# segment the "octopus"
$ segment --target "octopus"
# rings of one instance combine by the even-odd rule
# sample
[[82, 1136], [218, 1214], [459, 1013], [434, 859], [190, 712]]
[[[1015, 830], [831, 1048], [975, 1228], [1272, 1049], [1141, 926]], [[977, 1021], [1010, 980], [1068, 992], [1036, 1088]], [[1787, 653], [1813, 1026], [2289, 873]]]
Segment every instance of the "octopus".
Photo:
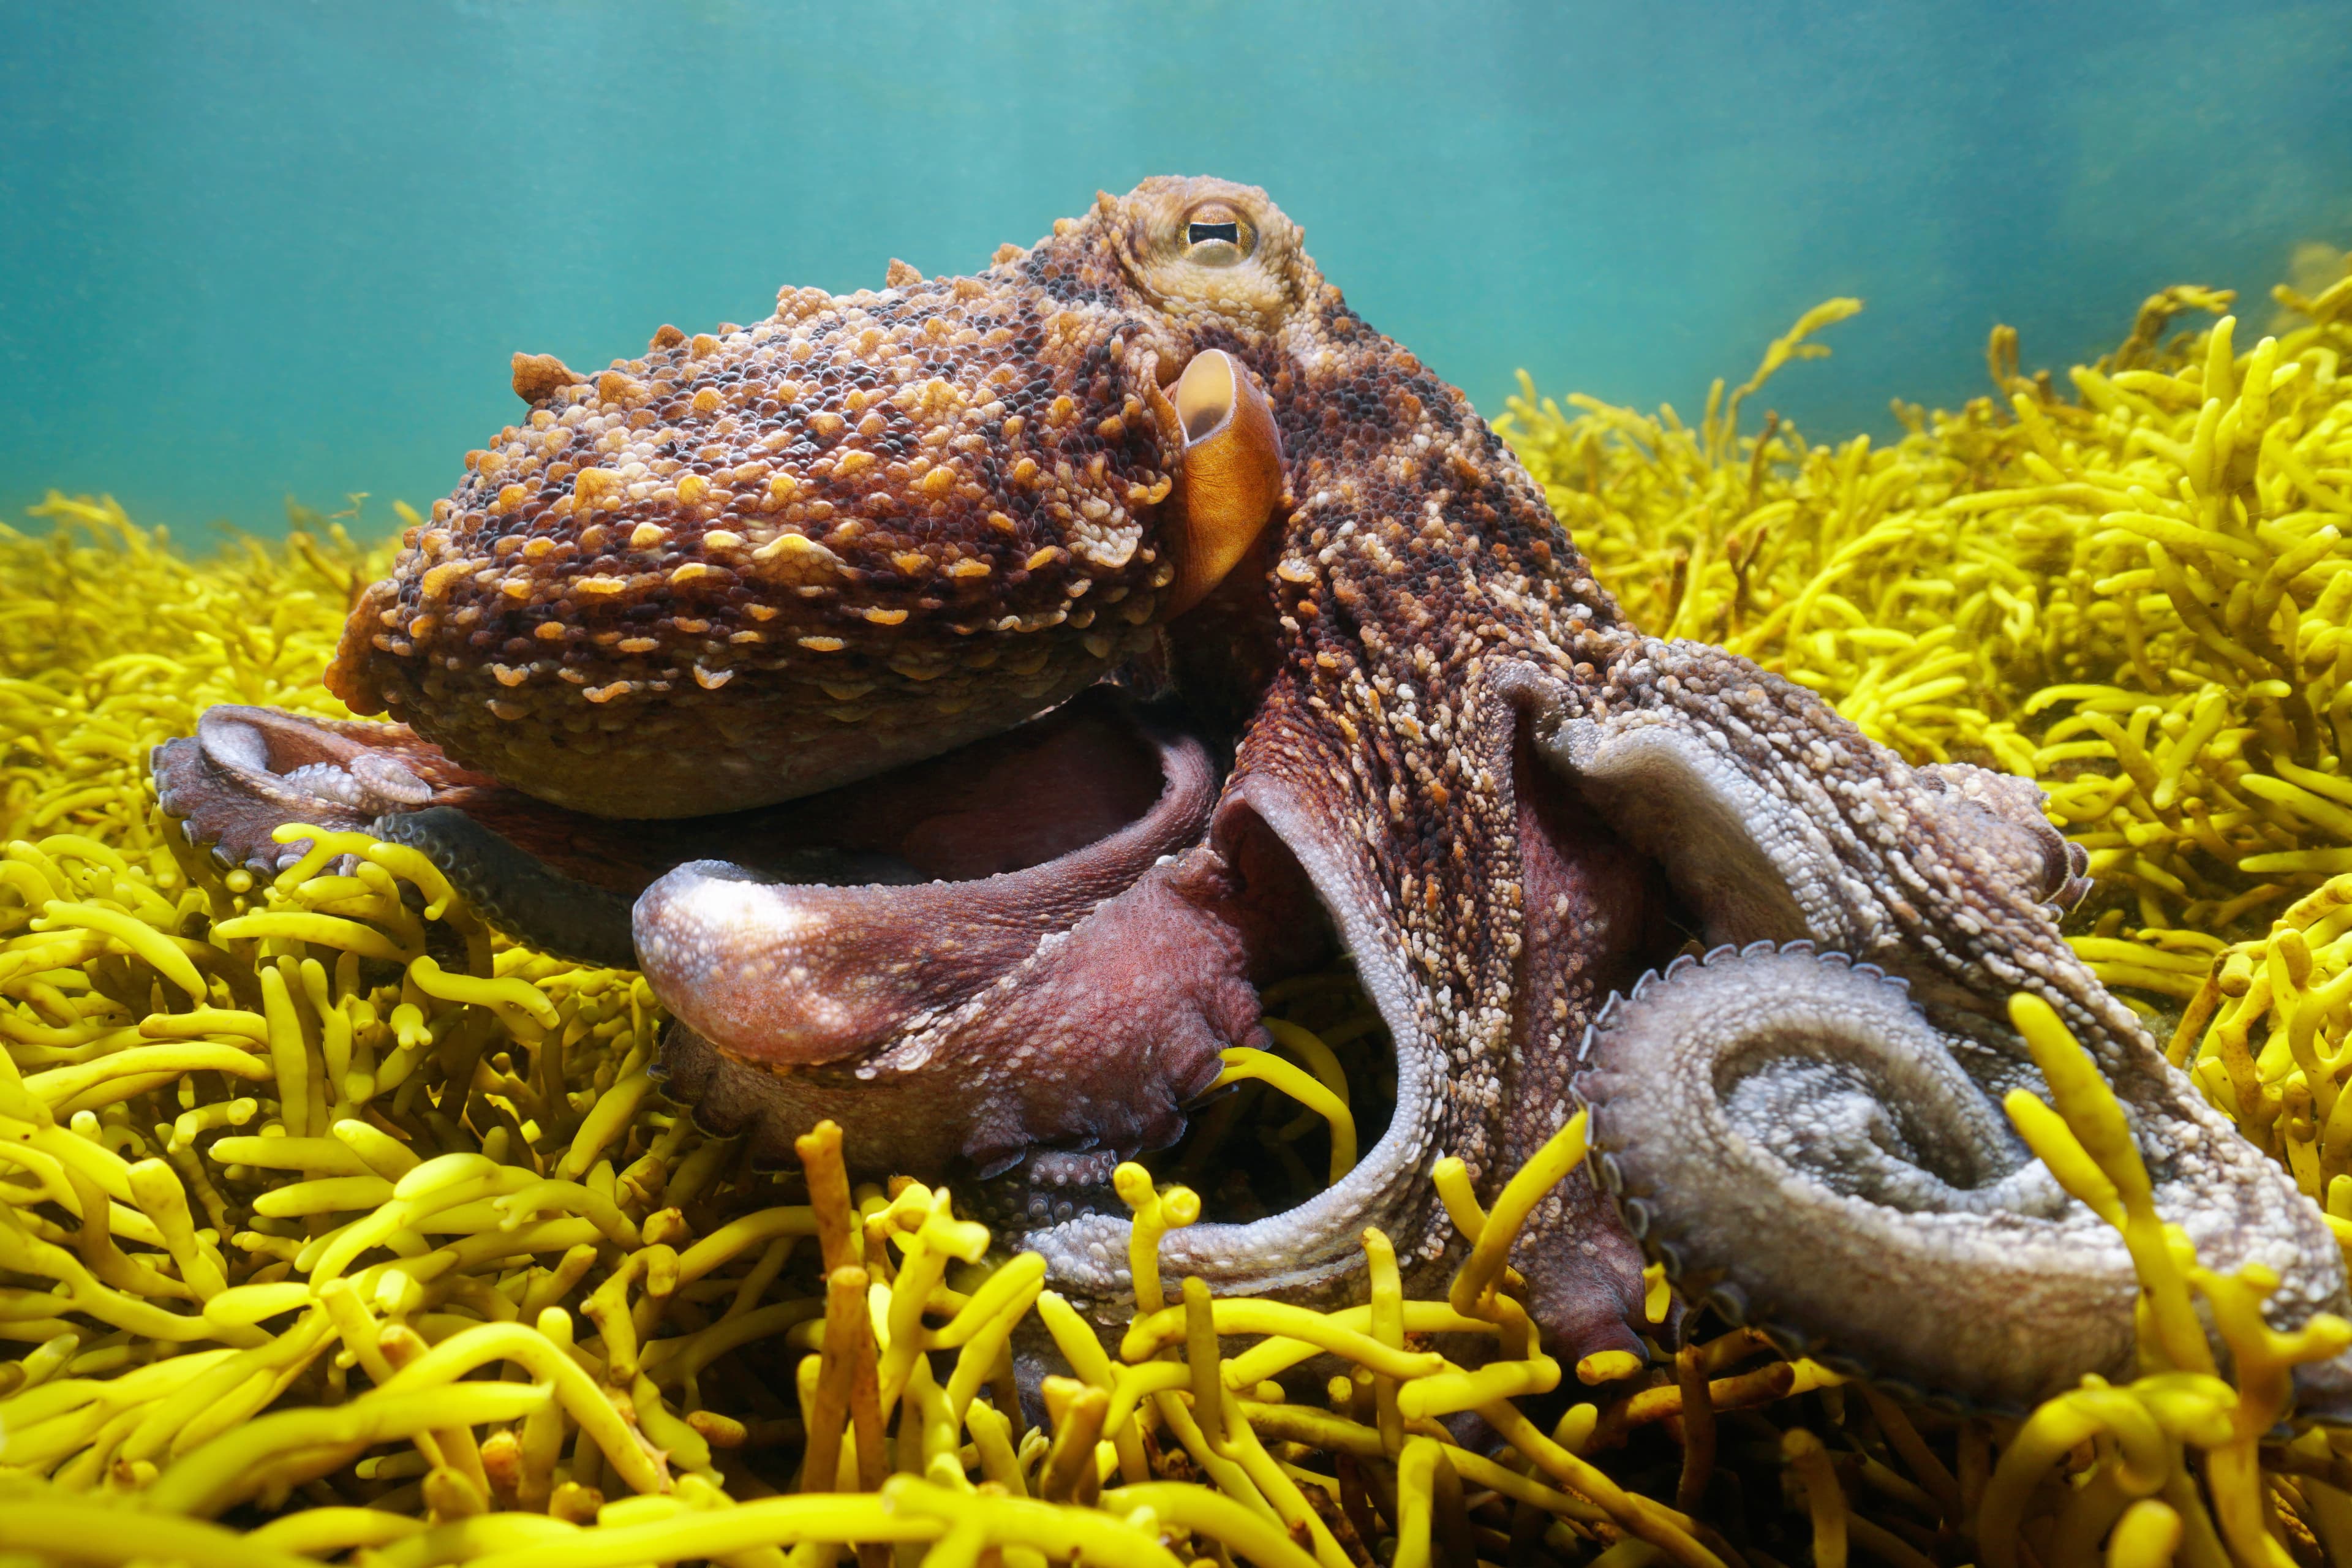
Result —
[[[2125, 1109], [2163, 1211], [2214, 1268], [2268, 1268], [2275, 1325], [2348, 1307], [2341, 1256], [2317, 1209], [2200, 1096], [2060, 935], [2086, 868], [2025, 782], [1962, 764], [1909, 765], [1797, 688], [1715, 647], [1643, 636], [1597, 582], [1527, 473], [1460, 393], [1349, 310], [1264, 191], [1207, 178], [1152, 178], [971, 276], [931, 279], [894, 260], [882, 290], [783, 289], [765, 321], [656, 333], [646, 353], [591, 375], [518, 353], [512, 384], [530, 412], [479, 450], [352, 613], [324, 683], [366, 722], [220, 706], [152, 760], [160, 802], [221, 859], [274, 872], [306, 847], [273, 841], [281, 823], [360, 828], [423, 848], [500, 926], [548, 952], [640, 969], [674, 1019], [661, 1053], [667, 1093], [775, 1163], [821, 1119], [840, 1122], [854, 1167], [952, 1180], [1073, 1297], [1111, 1304], [1132, 1293], [1115, 1167], [1181, 1137], [1233, 1046], [1265, 1044], [1265, 988], [1343, 954], [1393, 1039], [1396, 1105], [1385, 1132], [1346, 1175], [1279, 1213], [1170, 1233], [1160, 1267], [1230, 1291], [1330, 1303], [1364, 1291], [1363, 1232], [1377, 1226], [1423, 1282], [1460, 1247], [1426, 1173], [1458, 1155], [1485, 1196], [1584, 1107], [1594, 1156], [1543, 1200], [1512, 1257], [1556, 1353], [1640, 1349], [1644, 1263], [1661, 1263], [1679, 1299], [1894, 1388], [1999, 1409], [2133, 1367], [2135, 1277], [2122, 1241], [2037, 1162], [1999, 1109], [2011, 1089], [2047, 1090], [2006, 1009], [2013, 993], [2042, 997], [2082, 1041]], [[2310, 1400], [2341, 1399], [2352, 1374], [2309, 1371]]]

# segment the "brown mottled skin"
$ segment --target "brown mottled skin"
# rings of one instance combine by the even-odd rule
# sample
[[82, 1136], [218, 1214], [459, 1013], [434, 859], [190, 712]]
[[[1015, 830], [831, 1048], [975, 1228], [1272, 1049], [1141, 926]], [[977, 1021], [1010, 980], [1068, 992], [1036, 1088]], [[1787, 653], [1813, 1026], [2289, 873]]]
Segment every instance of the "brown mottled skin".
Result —
[[643, 357], [565, 384], [536, 356], [519, 356], [517, 389], [538, 394], [529, 417], [467, 458], [467, 474], [352, 617], [326, 683], [357, 712], [389, 712], [453, 754], [528, 793], [600, 816], [691, 816], [795, 797], [992, 732], [1065, 699], [1156, 643], [1156, 601], [1176, 567], [1147, 521], [1172, 490], [1183, 437], [1159, 391], [1190, 356], [1191, 343], [1143, 312], [1104, 270], [1101, 223], [1089, 219], [982, 274], [835, 298], [787, 288], [769, 321], [689, 337], [666, 327]]
[[[770, 321], [687, 341], [667, 328], [646, 356], [579, 383], [550, 361], [517, 359], [532, 415], [489, 447], [355, 616], [328, 681], [358, 710], [387, 710], [456, 761], [525, 795], [600, 816], [678, 816], [769, 805], [997, 732], [1108, 675], [1176, 697], [1232, 759], [1202, 828], [1186, 816], [1150, 868], [969, 983], [921, 940], [968, 955], [1004, 932], [958, 927], [960, 900], [912, 889], [775, 887], [706, 861], [661, 875], [635, 905], [636, 952], [681, 1019], [672, 1087], [771, 1147], [827, 1113], [870, 1161], [998, 1172], [1028, 1157], [1024, 1230], [1066, 1290], [1108, 1302], [1127, 1289], [1124, 1223], [1049, 1202], [1099, 1189], [1114, 1159], [1169, 1140], [1227, 1043], [1263, 1043], [1252, 985], [1312, 957], [1292, 916], [1312, 890], [1396, 1039], [1399, 1104], [1389, 1131], [1345, 1181], [1286, 1215], [1171, 1235], [1162, 1267], [1215, 1285], [1324, 1300], [1358, 1289], [1365, 1226], [1431, 1270], [1454, 1237], [1425, 1174], [1438, 1154], [1460, 1155], [1485, 1195], [1565, 1121], [1586, 1073], [1602, 1179], [1690, 1296], [1891, 1374], [2000, 1401], [2036, 1391], [1938, 1360], [1918, 1329], [1961, 1318], [2053, 1338], [2051, 1379], [2128, 1366], [2131, 1285], [2118, 1249], [2082, 1225], [1994, 1111], [1954, 1111], [1960, 1133], [1907, 1131], [1899, 1070], [1881, 1109], [1812, 1121], [1869, 1075], [1799, 1016], [1811, 997], [1843, 1019], [1848, 953], [1908, 981], [1917, 1031], [1890, 1060], [1969, 1087], [1954, 1105], [2041, 1083], [2002, 1011], [2013, 989], [2042, 994], [2084, 1039], [2131, 1110], [2167, 1206], [2223, 1267], [2259, 1258], [2282, 1273], [2275, 1321], [2343, 1303], [2341, 1265], [2317, 1213], [2197, 1097], [2058, 936], [2056, 914], [2084, 885], [2031, 787], [1966, 767], [1911, 769], [1803, 692], [1714, 648], [1643, 637], [1592, 578], [1527, 473], [1459, 393], [1352, 313], [1262, 191], [1206, 180], [1150, 180], [973, 278], [921, 282], [894, 264], [891, 289], [839, 300], [787, 289]], [[1186, 549], [1188, 435], [1163, 390], [1208, 349], [1230, 353], [1272, 405], [1288, 493], [1258, 547], [1197, 609], [1168, 616]], [[1638, 1343], [1641, 1251], [1595, 1184], [1576, 1175], [1549, 1195], [1515, 1254], [1540, 1322], [1568, 1353]], [[2028, 1237], [2075, 1269], [2065, 1322], [2037, 1321], [1994, 1264]], [[1768, 1194], [1769, 1240], [1679, 1198], [1701, 1163]], [[792, 983], [866, 954], [871, 1041]], [[1925, 1249], [1882, 1281], [1855, 1205], [1862, 1190]], [[433, 782], [340, 789], [361, 821], [456, 798]], [[1724, 954], [1602, 1007], [1692, 941], [1800, 945]], [[194, 814], [218, 792], [188, 749], [158, 762], [167, 798]], [[1716, 1113], [1752, 1090], [1792, 1135], [1748, 1140]], [[1755, 1031], [1715, 1041], [1706, 1019], [1759, 995]], [[273, 742], [248, 791], [312, 755]], [[206, 753], [229, 773], [264, 749], [232, 738]], [[1650, 1029], [1703, 981], [1719, 1000]], [[1054, 882], [1063, 843], [1022, 861]], [[767, 1005], [792, 1028], [754, 1049]], [[1793, 1287], [1853, 1267], [1852, 1290]]]

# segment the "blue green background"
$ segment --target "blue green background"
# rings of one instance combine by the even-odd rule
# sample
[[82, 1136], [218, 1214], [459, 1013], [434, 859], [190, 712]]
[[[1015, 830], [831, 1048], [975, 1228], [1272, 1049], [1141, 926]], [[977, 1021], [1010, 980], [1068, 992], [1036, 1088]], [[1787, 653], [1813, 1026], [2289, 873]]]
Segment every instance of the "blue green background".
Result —
[[115, 493], [143, 521], [278, 530], [286, 494], [331, 510], [352, 489], [424, 503], [454, 482], [463, 454], [515, 413], [506, 361], [520, 347], [589, 366], [639, 350], [655, 327], [758, 319], [782, 283], [878, 287], [887, 258], [957, 272], [1151, 172], [1214, 173], [1265, 185], [1356, 307], [1496, 413], [1522, 365], [1547, 389], [1695, 410], [1712, 374], [1745, 374], [1764, 342], [1824, 295], [1861, 294], [1869, 311], [1830, 335], [1837, 356], [1776, 382], [1770, 401], [1818, 436], [1887, 426], [1889, 395], [1950, 405], [1982, 389], [1982, 341], [1997, 320], [2021, 328], [2028, 363], [2063, 363], [2112, 342], [2145, 294], [2173, 280], [2266, 289], [2301, 239], [2352, 244], [2352, 5], [2130, 4], [1180, 4], [766, 5], [646, 0], [30, 5], [5, 0], [0, 18], [0, 513], [13, 521], [47, 487]]

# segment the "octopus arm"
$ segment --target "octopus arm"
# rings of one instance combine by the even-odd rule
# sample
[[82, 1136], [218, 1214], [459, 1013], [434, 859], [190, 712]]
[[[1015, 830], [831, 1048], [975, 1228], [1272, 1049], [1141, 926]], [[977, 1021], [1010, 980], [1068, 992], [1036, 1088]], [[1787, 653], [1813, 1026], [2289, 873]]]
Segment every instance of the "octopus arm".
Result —
[[[1310, 727], [1270, 723], [1253, 733], [1218, 807], [1209, 847], [1242, 875], [1243, 893], [1233, 912], [1250, 922], [1248, 943], [1273, 954], [1280, 933], [1319, 929], [1318, 906], [1396, 1042], [1397, 1102], [1387, 1131], [1348, 1174], [1295, 1207], [1248, 1223], [1202, 1223], [1171, 1233], [1160, 1245], [1163, 1273], [1200, 1276], [1214, 1289], [1320, 1299], [1344, 1294], [1361, 1272], [1366, 1226], [1415, 1239], [1429, 1234], [1435, 1220], [1425, 1170], [1440, 1149], [1446, 1062], [1418, 1007], [1402, 935], [1357, 834], [1328, 788], [1328, 740]], [[1125, 1267], [1130, 1227], [1112, 1211], [1083, 1215], [1030, 1234], [1025, 1244], [1045, 1255], [1058, 1286], [1091, 1298], [1115, 1298], [1130, 1287]], [[1299, 953], [1280, 953], [1270, 969], [1296, 967]]]
[[1155, 736], [1165, 784], [1160, 798], [1142, 816], [1105, 837], [1027, 869], [971, 879], [847, 886], [764, 879], [748, 868], [720, 860], [693, 861], [666, 874], [641, 896], [635, 911], [635, 945], [648, 978], [687, 1025], [740, 1058], [781, 1069], [841, 1061], [948, 1015], [1037, 954], [1041, 942], [1079, 924], [1131, 888], [1155, 863], [1198, 838], [1215, 790], [1214, 772], [1203, 749], [1188, 736]]
[[753, 1133], [758, 1150], [785, 1150], [792, 1137], [830, 1116], [846, 1127], [850, 1159], [924, 1173], [967, 1169], [1015, 1207], [1105, 1201], [1117, 1161], [1176, 1140], [1189, 1106], [1215, 1082], [1225, 1047], [1265, 1044], [1255, 984], [1321, 956], [1323, 928], [1291, 861], [1261, 836], [1210, 828], [1216, 778], [1197, 742], [1170, 734], [1160, 740], [1165, 788], [1154, 806], [1118, 831], [1013, 875], [896, 888], [789, 887], [762, 882], [729, 865], [683, 866], [649, 889], [636, 909], [637, 946], [655, 985], [676, 998], [682, 1026], [665, 1052], [678, 1092], [699, 1100], [707, 1125]]
[[2165, 1216], [2184, 1227], [2211, 1268], [2262, 1262], [2282, 1278], [2265, 1310], [2284, 1327], [2345, 1302], [2344, 1264], [2318, 1214], [2282, 1171], [2238, 1136], [2074, 955], [2057, 921], [2081, 888], [2081, 855], [2050, 827], [2030, 786], [1965, 766], [1909, 767], [1806, 694], [1714, 649], [1645, 640], [1633, 648], [1597, 702], [1549, 730], [1543, 752], [1595, 812], [1662, 865], [1712, 947], [1703, 961], [1685, 953], [1609, 1003], [1581, 1043], [1577, 1090], [1593, 1110], [1599, 1180], [1647, 1253], [1699, 1298], [1837, 1364], [1996, 1406], [2031, 1403], [2095, 1370], [2129, 1369], [2134, 1276], [2113, 1234], [2063, 1194], [2009, 1127], [2000, 1102], [2012, 1089], [2048, 1092], [2006, 1013], [2013, 993], [2036, 994], [2068, 1022], [2126, 1108]]
[[2024, 1405], [2077, 1383], [2084, 1368], [2129, 1376], [2136, 1277], [2117, 1235], [2066, 1195], [2004, 1124], [2000, 1110], [1895, 980], [1805, 943], [1759, 943], [1676, 961], [1614, 1003], [1586, 1036], [1580, 1089], [1592, 1108], [1596, 1178], [1682, 1289], [1738, 1322], [1757, 1322], [1796, 1352], [1990, 1404]]

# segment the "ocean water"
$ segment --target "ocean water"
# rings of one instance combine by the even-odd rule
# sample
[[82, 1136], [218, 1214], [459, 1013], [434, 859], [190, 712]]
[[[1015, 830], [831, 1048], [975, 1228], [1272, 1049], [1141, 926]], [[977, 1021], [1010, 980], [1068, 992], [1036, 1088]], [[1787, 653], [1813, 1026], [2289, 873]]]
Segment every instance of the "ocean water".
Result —
[[516, 413], [506, 363], [520, 348], [589, 366], [639, 351], [655, 327], [759, 319], [781, 283], [878, 287], [888, 258], [954, 273], [1150, 173], [1213, 173], [1262, 184], [1306, 229], [1310, 251], [1365, 315], [1496, 413], [1522, 366], [1546, 389], [1696, 411], [1714, 374], [1745, 374], [1765, 342], [1821, 297], [1860, 294], [1869, 311], [1829, 336], [1837, 357], [1788, 373], [1769, 400], [1818, 437], [1889, 427], [1888, 396], [1951, 405], [1983, 389], [1981, 344], [1996, 321], [2021, 328], [2028, 364], [2063, 364], [2112, 342], [2146, 293], [2177, 280], [2264, 290], [2302, 240], [2352, 245], [2352, 6], [2095, 0], [2060, 4], [1238, 4], [753, 5], [746, 0], [461, 0], [355, 5], [292, 0], [49, 5], [6, 0], [0, 23], [0, 515], [14, 521], [47, 488], [108, 492], [187, 538], [218, 523], [274, 532], [288, 496], [331, 511], [352, 491], [424, 504], [455, 482], [463, 453]]

